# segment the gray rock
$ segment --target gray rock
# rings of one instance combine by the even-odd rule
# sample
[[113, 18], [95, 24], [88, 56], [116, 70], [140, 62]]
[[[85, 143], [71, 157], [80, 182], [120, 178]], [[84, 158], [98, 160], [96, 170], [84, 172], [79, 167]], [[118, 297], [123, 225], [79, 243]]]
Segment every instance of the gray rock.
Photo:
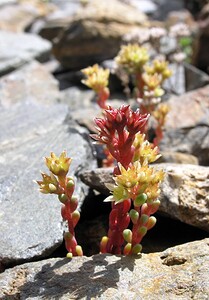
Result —
[[185, 72], [185, 77], [186, 91], [196, 90], [194, 89], [200, 88], [208, 84], [209, 84], [209, 76], [205, 73], [198, 69], [192, 65], [185, 63], [184, 62]]
[[100, 1], [94, 0], [88, 2], [87, 6], [81, 9], [73, 17], [59, 20], [53, 23], [46, 24], [45, 34], [44, 37], [48, 37], [53, 36], [54, 30], [60, 28], [60, 24], [62, 24], [61, 34], [59, 29], [57, 38], [56, 38], [53, 51], [55, 56], [65, 68], [76, 69], [100, 62], [115, 56], [120, 48], [122, 36], [137, 27], [147, 26], [148, 24], [146, 15], [132, 7], [117, 0]]
[[128, 257], [109, 255], [97, 255], [90, 257], [76, 257], [71, 260], [56, 258], [37, 262], [29, 263], [7, 270], [0, 275], [0, 281], [1, 289], [0, 296], [2, 300], [11, 299], [59, 299], [63, 300], [76, 299], [111, 299], [115, 300], [120, 299], [127, 299], [131, 300], [136, 299], [152, 300], [159, 299], [172, 299], [191, 300], [208, 299], [209, 291], [209, 279], [208, 275], [209, 263], [209, 239], [198, 241], [167, 249], [163, 252], [148, 254], [143, 254], [139, 257]]
[[[64, 90], [61, 93], [61, 99], [60, 101], [65, 104], [69, 105], [69, 106], [72, 111], [76, 111], [78, 113], [82, 113], [79, 111], [83, 111], [83, 109], [91, 107], [92, 104], [91, 103], [94, 98], [95, 100], [95, 93], [93, 90], [87, 89], [89, 90], [79, 88], [74, 86]], [[82, 110], [80, 109], [82, 106]]]
[[171, 217], [179, 220], [185, 223], [199, 228], [204, 230], [209, 231], [209, 198], [208, 194], [209, 184], [209, 167], [207, 167], [192, 165], [159, 164], [158, 167], [162, 167], [165, 171], [166, 175], [164, 180], [162, 184], [160, 212], [162, 212]]
[[44, 104], [53, 104], [59, 101], [60, 96], [59, 91], [58, 81], [50, 74], [45, 66], [36, 61], [33, 61], [16, 70], [0, 78], [0, 105], [4, 107], [10, 107], [19, 102], [36, 102]]
[[[0, 113], [0, 125], [1, 129], [0, 144], [0, 224], [1, 229], [0, 234], [0, 261], [4, 264], [13, 263], [17, 263], [39, 257], [43, 257], [53, 252], [63, 241], [63, 230], [64, 226], [60, 214], [60, 204], [56, 196], [50, 195], [43, 195], [38, 190], [38, 185], [33, 182], [33, 180], [41, 180], [40, 170], [47, 171], [42, 158], [49, 155], [51, 150], [59, 155], [63, 150], [67, 150], [68, 156], [73, 158], [69, 174], [76, 177], [82, 169], [90, 168], [94, 168], [96, 164], [93, 158], [91, 147], [87, 138], [88, 134], [86, 130], [75, 124], [67, 114], [68, 110], [66, 106], [60, 105], [43, 106], [33, 103], [27, 103], [20, 105], [15, 105], [9, 109], [2, 109]], [[79, 209], [88, 190], [78, 179], [76, 185], [76, 193], [79, 199]]]
[[180, 0], [170, 0], [169, 2], [166, 0], [155, 0], [155, 2], [158, 6], [158, 9], [157, 9], [155, 14], [154, 17], [159, 20], [165, 20], [170, 12], [173, 11], [181, 11], [184, 7], [184, 1]]
[[17, 0], [0, 0], [0, 6], [8, 5], [9, 4], [13, 4], [17, 3]]
[[26, 33], [14, 33], [7, 31], [0, 31], [0, 45], [1, 43], [0, 52], [0, 76], [4, 75], [14, 70], [28, 62], [34, 59], [34, 58], [41, 62], [43, 62], [49, 59], [51, 48], [51, 43], [45, 40], [38, 36]]
[[172, 71], [172, 75], [169, 79], [165, 81], [164, 86], [165, 90], [169, 91], [178, 95], [184, 94], [186, 90], [185, 75], [184, 65], [174, 64], [170, 64], [169, 67]]
[[25, 29], [29, 27], [39, 15], [38, 10], [33, 7], [29, 5], [7, 5], [0, 9], [0, 29], [2, 30], [6, 30], [14, 32], [21, 32], [25, 31]]
[[195, 156], [190, 154], [177, 152], [169, 151], [161, 151], [161, 156], [157, 161], [157, 163], [169, 163], [186, 164], [191, 164], [198, 165], [198, 160]]
[[152, 14], [156, 12], [157, 8], [157, 6], [153, 1], [149, 0], [129, 0], [129, 3], [140, 11], [141, 11], [147, 14]]
[[178, 97], [176, 96], [169, 99], [168, 103], [170, 110], [166, 119], [164, 137], [160, 145], [160, 149], [163, 151], [171, 150], [169, 151], [188, 153], [197, 156], [200, 164], [207, 165], [209, 164], [209, 95], [209, 86], [207, 86], [194, 91], [189, 92]]
[[[177, 219], [190, 225], [209, 231], [209, 200], [208, 196], [209, 180], [209, 168], [195, 165], [161, 164], [155, 164], [159, 168], [164, 169], [166, 175], [161, 187], [161, 204], [159, 210], [161, 212], [172, 218]], [[113, 183], [112, 174], [112, 168], [101, 168], [88, 171], [86, 171], [81, 174], [81, 178], [86, 184], [100, 192], [109, 195], [109, 190], [106, 188], [105, 183]]]

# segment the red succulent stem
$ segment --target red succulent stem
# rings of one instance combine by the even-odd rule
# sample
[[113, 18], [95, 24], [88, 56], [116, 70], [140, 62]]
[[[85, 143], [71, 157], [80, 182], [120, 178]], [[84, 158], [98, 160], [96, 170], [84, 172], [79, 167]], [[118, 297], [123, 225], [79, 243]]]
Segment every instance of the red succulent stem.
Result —
[[158, 146], [159, 145], [161, 140], [162, 140], [163, 136], [162, 126], [161, 128], [161, 126], [157, 126], [157, 129], [156, 127], [155, 132], [156, 136], [153, 141], [154, 146]]
[[75, 237], [75, 229], [74, 231], [75, 226], [73, 221], [72, 214], [76, 209], [77, 205], [77, 202], [73, 202], [72, 200], [72, 196], [74, 191], [74, 184], [72, 184], [69, 188], [67, 185], [68, 180], [65, 176], [65, 178], [60, 178], [59, 176], [59, 183], [63, 190], [67, 198], [63, 205], [61, 209], [61, 214], [64, 220], [66, 220], [68, 225], [68, 231], [70, 231], [66, 233], [64, 237], [65, 239], [65, 244], [67, 251], [73, 254], [73, 256], [77, 256], [78, 255], [76, 250], [77, 242], [76, 238]]
[[124, 242], [123, 234], [124, 228], [125, 230], [128, 226], [130, 221], [130, 218], [128, 212], [130, 208], [131, 204], [131, 200], [127, 199], [120, 203], [116, 204], [112, 203], [112, 210], [109, 217], [109, 222], [108, 241], [106, 249], [106, 252], [114, 254], [121, 254], [122, 252], [122, 246]]
[[[132, 248], [136, 245], [140, 243], [144, 235], [142, 235], [139, 233], [139, 229], [141, 226], [142, 225], [140, 220], [141, 214], [141, 207], [134, 207], [134, 211], [135, 210], [139, 213], [139, 217], [137, 222], [134, 225], [133, 223], [132, 234]], [[147, 216], [151, 215], [147, 213]], [[147, 226], [145, 225], [144, 225], [145, 227]]]
[[108, 107], [106, 103], [106, 102], [109, 97], [110, 93], [108, 88], [105, 88], [101, 90], [98, 94], [97, 102], [99, 106], [103, 109], [107, 109]]
[[144, 83], [141, 72], [140, 72], [136, 74], [136, 79], [135, 77], [136, 82], [136, 86], [138, 90], [138, 94], [137, 97], [139, 98], [143, 98], [144, 92]]

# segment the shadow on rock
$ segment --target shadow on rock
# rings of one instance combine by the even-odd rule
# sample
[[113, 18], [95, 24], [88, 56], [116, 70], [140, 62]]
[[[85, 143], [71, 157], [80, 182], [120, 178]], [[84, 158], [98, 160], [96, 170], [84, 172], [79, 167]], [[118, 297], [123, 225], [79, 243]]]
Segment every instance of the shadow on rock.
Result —
[[107, 255], [96, 255], [89, 258], [84, 257], [74, 258], [70, 261], [66, 258], [58, 261], [53, 259], [43, 265], [43, 261], [38, 263], [38, 265], [31, 266], [27, 263], [27, 268], [25, 282], [24, 284], [20, 285], [16, 294], [10, 295], [5, 295], [2, 300], [26, 299], [30, 297], [34, 299], [52, 299], [56, 300], [61, 299], [92, 299], [100, 296], [108, 289], [118, 289], [120, 278], [120, 271], [127, 269], [128, 273], [133, 271], [136, 258], [132, 257], [112, 256], [114, 255], [105, 254]]

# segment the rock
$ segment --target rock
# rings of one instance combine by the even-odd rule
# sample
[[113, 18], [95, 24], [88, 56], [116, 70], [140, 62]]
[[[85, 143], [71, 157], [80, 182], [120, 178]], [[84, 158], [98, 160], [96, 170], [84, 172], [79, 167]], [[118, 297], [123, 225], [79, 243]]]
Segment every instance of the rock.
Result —
[[37, 10], [39, 16], [41, 17], [45, 17], [52, 13], [57, 11], [58, 9], [58, 8], [54, 3], [50, 3], [53, 1], [49, 0], [51, 1], [33, 0], [19, 0], [20, 4], [30, 7], [36, 10]]
[[[71, 111], [74, 111], [73, 116], [80, 114], [81, 115], [80, 120], [82, 117], [82, 111], [92, 106], [92, 100], [96, 99], [95, 98], [95, 93], [93, 90], [87, 89], [89, 90], [79, 88], [74, 86], [66, 89], [61, 92], [61, 102], [68, 105], [70, 107]], [[81, 107], [82, 105], [82, 110], [80, 109]], [[92, 113], [91, 117], [91, 119], [93, 115]]]
[[209, 76], [204, 72], [203, 72], [192, 65], [190, 64], [184, 63], [185, 73], [185, 77], [186, 91], [189, 91], [194, 90], [198, 88], [200, 88], [208, 84], [209, 84]]
[[34, 59], [36, 59], [41, 62], [47, 61], [49, 58], [51, 50], [51, 43], [48, 41], [42, 39], [42, 38], [35, 35], [24, 33], [14, 33], [7, 31], [0, 31], [0, 42], [1, 46], [0, 51], [0, 55], [1, 59], [0, 64], [0, 76], [4, 75], [14, 70], [28, 62]]
[[38, 102], [44, 104], [52, 104], [58, 102], [59, 98], [60, 98], [58, 82], [54, 78], [47, 70], [44, 66], [36, 61], [32, 61], [15, 71], [11, 73], [0, 78], [0, 93], [1, 97], [0, 101], [0, 105], [4, 107], [10, 107], [19, 102]]
[[56, 258], [20, 265], [6, 271], [0, 275], [0, 283], [2, 288], [0, 294], [1, 300], [12, 299], [59, 299], [63, 300], [76, 299], [142, 299], [146, 300], [165, 299], [180, 299], [184, 300], [197, 299], [207, 299], [209, 292], [209, 279], [208, 275], [209, 263], [209, 239], [194, 242], [171, 248], [163, 252], [147, 254], [143, 254], [139, 257], [129, 257], [100, 254], [90, 257], [76, 257], [71, 260], [67, 259]]
[[[64, 225], [60, 213], [60, 204], [56, 196], [50, 195], [43, 195], [38, 190], [38, 185], [32, 182], [35, 180], [41, 180], [40, 170], [46, 171], [42, 157], [49, 156], [51, 150], [59, 155], [63, 150], [67, 150], [68, 156], [73, 158], [69, 174], [77, 177], [82, 169], [94, 168], [96, 163], [93, 157], [87, 131], [75, 124], [67, 114], [68, 110], [66, 106], [58, 105], [45, 106], [35, 103], [25, 103], [23, 104], [15, 105], [7, 109], [1, 109], [0, 114], [0, 125], [1, 129], [0, 142], [0, 216], [0, 245], [0, 262], [5, 265], [17, 263], [47, 256], [62, 244]], [[79, 200], [79, 210], [88, 191], [87, 187], [77, 179], [75, 195], [77, 193]]]
[[38, 18], [41, 18], [51, 13], [55, 10], [55, 8], [52, 4], [44, 2], [38, 1], [40, 0], [35, 1], [25, 0], [19, 0], [20, 3], [11, 3], [10, 5], [6, 5], [2, 7], [0, 5], [0, 29], [2, 30], [6, 30], [14, 32], [22, 32], [27, 30], [28, 31], [29, 29]]
[[38, 16], [38, 11], [34, 8], [30, 6], [26, 5], [7, 5], [0, 9], [0, 29], [2, 30], [6, 30], [14, 32], [20, 32], [25, 31], [26, 27], [27, 29], [31, 24]]
[[170, 12], [175, 11], [182, 11], [180, 10], [184, 9], [184, 4], [182, 0], [170, 0], [169, 2], [166, 0], [155, 0], [155, 2], [158, 6], [158, 10], [157, 8], [155, 15], [154, 13], [154, 18], [158, 20], [166, 20], [167, 17]]
[[209, 71], [209, 70], [208, 47], [207, 47], [209, 40], [209, 3], [205, 5], [200, 13], [198, 22], [199, 28], [199, 34], [196, 38], [195, 45], [194, 49], [193, 62], [197, 67], [204, 71], [208, 73]]
[[[121, 43], [122, 36], [137, 27], [148, 25], [147, 19], [145, 15], [134, 8], [130, 6], [115, 0], [101, 1], [93, 0], [85, 7], [80, 9], [77, 14], [75, 14], [73, 18], [68, 18], [63, 26], [62, 34], [57, 37], [54, 47], [54, 53], [56, 57], [65, 68], [78, 69], [113, 57], [118, 53]], [[50, 30], [53, 30], [57, 28], [56, 22], [54, 25], [50, 25]], [[63, 24], [63, 19], [60, 20]]]
[[165, 90], [169, 93], [177, 95], [181, 95], [185, 93], [186, 92], [200, 88], [208, 84], [209, 82], [209, 77], [206, 73], [187, 63], [183, 63], [182, 65], [174, 64], [170, 64], [169, 68], [171, 69], [173, 74], [169, 80], [165, 81], [164, 86]]
[[139, 0], [141, 1], [135, 0], [129, 0], [130, 5], [131, 5], [136, 8], [140, 11], [144, 12], [146, 14], [150, 14], [152, 15], [157, 10], [157, 6], [153, 1], [147, 0]]
[[[159, 168], [164, 169], [166, 175], [161, 188], [161, 204], [158, 212], [164, 213], [168, 216], [204, 230], [209, 231], [209, 200], [208, 196], [209, 180], [209, 168], [207, 167], [192, 165], [164, 164], [155, 164]], [[112, 168], [100, 168], [94, 170], [82, 172], [81, 176], [81, 180], [92, 188], [97, 190], [105, 195], [109, 195], [109, 190], [106, 188], [105, 183], [113, 183], [112, 174]]]
[[0, 7], [6, 5], [11, 4], [13, 4], [17, 3], [17, 0], [0, 0]]
[[163, 164], [158, 166], [164, 168], [166, 176], [162, 184], [161, 200], [160, 211], [187, 224], [197, 227], [204, 230], [209, 231], [209, 199], [208, 195], [209, 183], [209, 168], [200, 166], [190, 165], [175, 165]]
[[170, 27], [178, 23], [183, 23], [189, 26], [190, 30], [192, 29], [190, 28], [196, 28], [196, 22], [195, 22], [193, 17], [191, 13], [187, 10], [183, 10], [179, 11], [171, 11], [168, 15], [166, 22], [167, 27]]
[[173, 63], [169, 65], [169, 69], [172, 71], [172, 75], [169, 79], [168, 81], [167, 79], [163, 85], [163, 86], [167, 92], [174, 93], [174, 94], [179, 95], [184, 94], [186, 91], [185, 74], [185, 70], [183, 65], [181, 64], [177, 64]]
[[160, 145], [160, 149], [163, 151], [170, 151], [188, 153], [194, 155], [198, 157], [199, 163], [205, 165], [209, 165], [209, 84], [207, 86], [188, 93], [182, 95], [178, 97], [176, 96], [171, 97], [168, 102], [167, 102], [170, 108], [167, 119], [166, 118], [164, 137]]
[[162, 151], [161, 154], [162, 155], [157, 161], [157, 163], [169, 163], [186, 164], [191, 164], [198, 165], [198, 158], [193, 155], [188, 154], [184, 153], [169, 151]]

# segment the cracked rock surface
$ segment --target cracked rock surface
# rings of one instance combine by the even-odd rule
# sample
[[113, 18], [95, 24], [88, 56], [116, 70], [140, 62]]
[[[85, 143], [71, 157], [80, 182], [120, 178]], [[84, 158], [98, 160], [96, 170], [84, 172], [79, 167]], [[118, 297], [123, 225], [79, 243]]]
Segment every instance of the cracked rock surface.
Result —
[[[177, 164], [167, 164], [156, 164], [155, 166], [164, 170], [165, 172], [165, 178], [162, 184], [160, 197], [161, 203], [158, 211], [162, 212], [171, 217], [204, 230], [209, 231], [209, 178], [209, 168], [201, 166], [184, 164], [181, 165]], [[112, 168], [101, 168], [89, 171], [86, 171], [81, 174], [81, 178], [87, 185], [109, 196], [109, 190], [106, 188], [105, 183], [113, 183], [112, 174]]]
[[188, 300], [193, 299], [197, 300], [204, 299], [208, 299], [209, 291], [209, 279], [208, 275], [209, 263], [209, 238], [203, 240], [185, 244], [177, 247], [170, 248], [163, 252], [148, 254], [143, 254], [139, 257], [129, 257], [109, 255], [97, 255], [90, 257], [75, 257], [71, 261], [67, 259], [55, 258], [21, 265], [7, 270], [0, 275], [0, 287], [1, 285], [0, 297], [2, 300], [11, 299], [57, 299], [65, 300], [74, 299], [131, 299], [143, 299], [147, 300], [164, 299], [177, 299]]
[[[62, 244], [64, 227], [60, 212], [61, 206], [55, 195], [43, 195], [38, 190], [38, 185], [32, 181], [41, 179], [40, 170], [47, 171], [47, 169], [42, 158], [50, 155], [50, 151], [60, 154], [63, 150], [67, 151], [68, 156], [74, 158], [68, 175], [77, 176], [83, 168], [94, 168], [96, 164], [92, 154], [92, 150], [88, 138], [88, 132], [84, 129], [74, 123], [68, 115], [68, 110], [66, 106], [60, 105], [51, 105], [50, 107], [33, 103], [25, 103], [16, 105], [9, 109], [3, 109], [0, 113], [0, 126], [2, 131], [0, 138], [0, 226], [0, 263], [5, 264], [18, 263], [39, 257], [45, 257], [51, 253]], [[77, 179], [76, 186], [76, 191], [79, 201], [79, 210], [88, 191], [87, 187]]]

